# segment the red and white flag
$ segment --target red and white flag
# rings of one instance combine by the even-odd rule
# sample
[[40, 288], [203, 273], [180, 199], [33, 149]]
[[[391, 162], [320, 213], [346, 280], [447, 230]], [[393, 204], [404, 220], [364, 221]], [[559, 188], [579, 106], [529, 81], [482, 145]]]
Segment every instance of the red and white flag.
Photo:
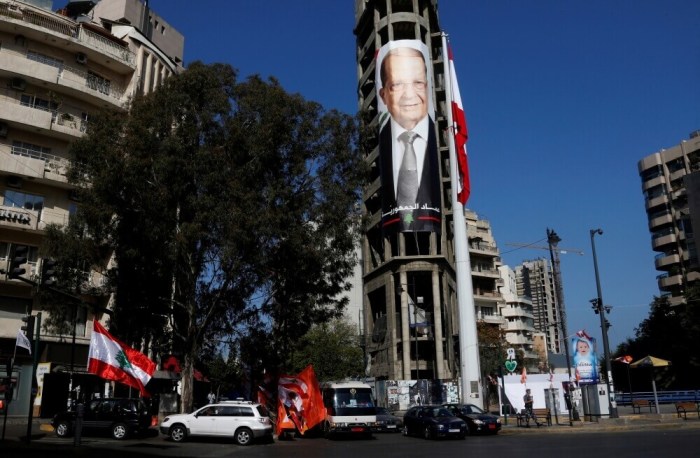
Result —
[[470, 185], [469, 170], [466, 144], [468, 137], [468, 133], [467, 124], [455, 71], [451, 47], [448, 47], [450, 80], [452, 96], [451, 106], [452, 112], [453, 129], [455, 140], [455, 147], [458, 166], [459, 176], [458, 199], [461, 204], [465, 205], [470, 195]]
[[296, 429], [302, 436], [308, 430], [321, 423], [325, 418], [326, 412], [323, 402], [321, 391], [312, 366], [310, 364], [301, 372], [295, 376], [281, 375], [278, 381], [278, 420], [275, 431], [279, 435], [284, 429]]
[[95, 374], [104, 379], [117, 381], [137, 389], [144, 395], [148, 395], [145, 386], [151, 378], [157, 365], [145, 355], [113, 337], [99, 322], [95, 321], [89, 349], [88, 364], [88, 372]]

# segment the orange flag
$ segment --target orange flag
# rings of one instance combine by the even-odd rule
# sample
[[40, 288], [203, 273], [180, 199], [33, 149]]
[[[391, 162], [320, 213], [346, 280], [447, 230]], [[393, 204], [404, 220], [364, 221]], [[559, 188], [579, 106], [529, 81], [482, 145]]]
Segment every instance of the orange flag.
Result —
[[325, 419], [326, 411], [323, 402], [321, 391], [312, 366], [310, 364], [301, 372], [295, 376], [282, 375], [278, 382], [278, 420], [275, 432], [279, 435], [284, 429], [296, 429], [303, 435], [308, 430], [319, 424]]

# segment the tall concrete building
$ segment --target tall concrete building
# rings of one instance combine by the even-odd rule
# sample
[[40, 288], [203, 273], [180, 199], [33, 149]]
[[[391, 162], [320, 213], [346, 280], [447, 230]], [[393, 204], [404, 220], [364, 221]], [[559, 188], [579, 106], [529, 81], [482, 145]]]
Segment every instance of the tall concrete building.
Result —
[[[103, 108], [126, 113], [129, 98], [154, 90], [167, 78], [182, 71], [184, 37], [138, 0], [64, 1], [59, 10], [53, 12], [51, 0], [26, 1], [0, 0], [0, 79], [2, 86], [0, 105], [0, 257], [0, 345], [1, 376], [5, 371], [5, 363], [14, 354], [16, 337], [26, 313], [36, 314], [42, 309], [32, 285], [6, 275], [18, 250], [26, 250], [25, 279], [37, 282], [42, 260], [39, 253], [47, 224], [65, 224], [80, 204], [67, 181], [66, 172], [71, 163], [69, 148], [72, 142], [84, 135], [92, 114]], [[93, 310], [76, 306], [76, 320], [67, 319], [69, 332], [65, 334], [47, 334], [43, 328], [38, 361], [51, 363], [53, 370], [85, 370]], [[26, 399], [31, 388], [31, 359], [26, 351], [19, 349], [12, 376], [19, 382], [11, 396], [15, 399]], [[109, 297], [99, 290], [103, 280], [98, 272], [85, 272], [85, 285], [95, 293], [94, 303], [105, 307]], [[24, 401], [10, 404], [10, 414], [21, 414], [28, 404]]]
[[[449, 379], [458, 377], [459, 362], [454, 351], [459, 334], [456, 296], [449, 155], [445, 133], [447, 128], [441, 34], [435, 0], [355, 0], [355, 25], [359, 107], [363, 112], [368, 133], [363, 140], [365, 158], [371, 167], [371, 181], [364, 191], [364, 209], [371, 222], [362, 245], [362, 268], [364, 284], [364, 317], [367, 334], [366, 348], [369, 361], [368, 374], [382, 380]], [[436, 139], [437, 148], [433, 172], [439, 177], [439, 194], [432, 210], [438, 215], [429, 230], [393, 231], [384, 230], [384, 219], [389, 213], [383, 209], [384, 202], [395, 190], [383, 180], [379, 133], [382, 123], [380, 81], [377, 77], [377, 58], [386, 46], [402, 40], [422, 43], [428, 76], [427, 95], [436, 111], [426, 134]], [[496, 293], [496, 286], [478, 289], [486, 304]], [[425, 82], [416, 80], [412, 89], [423, 89]], [[487, 315], [488, 306], [484, 305], [483, 313]]]
[[644, 158], [638, 162], [638, 171], [641, 179], [652, 249], [658, 253], [655, 257], [655, 268], [662, 273], [657, 276], [659, 291], [670, 300], [671, 304], [677, 305], [684, 301], [683, 295], [689, 285], [700, 280], [700, 264], [698, 260], [698, 251], [700, 231], [694, 231], [692, 227], [700, 227], [700, 130], [690, 134], [689, 140], [684, 140], [679, 144], [668, 149], [663, 149]]
[[508, 266], [500, 266], [499, 271], [502, 279], [500, 290], [503, 300], [500, 306], [500, 314], [504, 320], [504, 328], [506, 340], [511, 348], [521, 351], [523, 356], [530, 364], [535, 360], [546, 361], [546, 353], [538, 353], [535, 347], [535, 335], [537, 331], [534, 322], [534, 307], [530, 297], [518, 295], [517, 283], [515, 271]]
[[549, 260], [541, 258], [530, 261], [526, 261], [515, 267], [516, 285], [516, 296], [521, 297], [527, 297], [531, 299], [534, 318], [534, 328], [546, 336], [546, 349], [553, 353], [563, 353], [563, 343], [560, 328], [560, 317], [553, 269]]

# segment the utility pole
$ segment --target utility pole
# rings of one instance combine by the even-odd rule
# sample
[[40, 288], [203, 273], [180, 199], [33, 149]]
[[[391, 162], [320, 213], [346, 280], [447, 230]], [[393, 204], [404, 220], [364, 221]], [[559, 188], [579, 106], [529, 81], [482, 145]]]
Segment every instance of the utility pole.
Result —
[[563, 342], [567, 367], [569, 381], [568, 388], [571, 407], [569, 410], [569, 420], [570, 426], [573, 426], [573, 419], [578, 420], [578, 413], [573, 399], [571, 399], [571, 389], [572, 377], [567, 328], [565, 309], [559, 259], [557, 246], [561, 239], [554, 230], [547, 229], [547, 238], [550, 249], [550, 255], [553, 267], [556, 299], [559, 317], [558, 324]]
[[606, 318], [606, 308], [603, 302], [595, 247], [594, 238], [595, 234], [602, 235], [603, 233], [602, 229], [599, 228], [590, 230], [590, 235], [592, 248], [595, 276], [597, 291], [597, 297], [595, 305], [600, 316], [601, 326], [603, 341], [605, 365], [607, 373], [606, 376], [606, 385], [608, 398], [610, 418], [619, 418], [616, 403], [614, 400], [614, 393], [612, 393], [612, 375], [608, 335], [608, 322]]

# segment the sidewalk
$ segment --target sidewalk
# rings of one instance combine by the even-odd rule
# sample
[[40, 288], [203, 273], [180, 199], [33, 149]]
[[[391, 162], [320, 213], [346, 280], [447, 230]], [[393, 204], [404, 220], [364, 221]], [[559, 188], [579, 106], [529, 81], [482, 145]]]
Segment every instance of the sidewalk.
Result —
[[559, 414], [558, 423], [554, 415], [552, 419], [553, 425], [538, 427], [533, 425], [529, 428], [523, 427], [518, 427], [515, 417], [509, 417], [507, 426], [502, 416], [503, 425], [501, 433], [510, 435], [514, 434], [551, 433], [556, 432], [560, 433], [610, 431], [626, 431], [665, 428], [674, 429], [687, 428], [700, 429], [700, 420], [696, 413], [688, 414], [688, 420], [678, 417], [674, 404], [660, 404], [659, 408], [660, 414], [647, 412], [633, 413], [632, 408], [627, 406], [619, 407], [618, 412], [619, 418], [610, 418], [606, 417], [589, 419], [581, 417], [580, 421], [573, 421], [570, 426], [568, 414]]

